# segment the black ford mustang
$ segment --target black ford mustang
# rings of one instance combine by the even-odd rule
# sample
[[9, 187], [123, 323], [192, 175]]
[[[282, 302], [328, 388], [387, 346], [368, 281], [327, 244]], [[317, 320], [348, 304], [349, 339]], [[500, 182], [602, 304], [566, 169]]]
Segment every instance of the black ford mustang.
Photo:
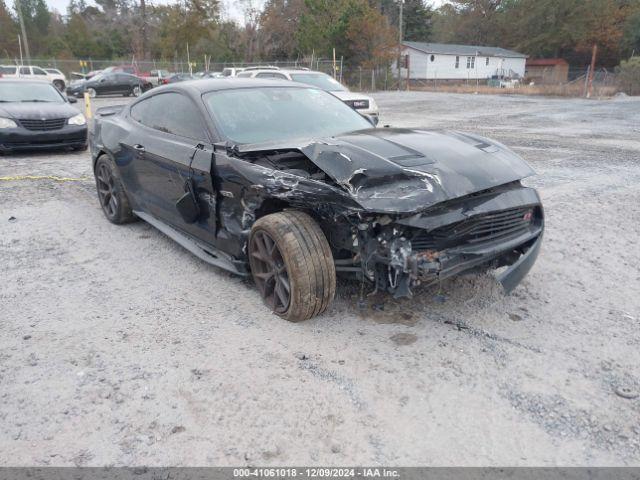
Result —
[[40, 81], [0, 79], [0, 153], [21, 150], [60, 148], [87, 149], [87, 127], [84, 115], [69, 104], [73, 100], [66, 99], [51, 83]]
[[99, 199], [105, 215], [112, 223], [123, 223], [139, 217], [158, 228], [205, 261], [242, 275], [252, 275], [265, 301], [275, 313], [288, 320], [299, 321], [323, 312], [334, 297], [337, 273], [353, 275], [397, 296], [410, 296], [412, 287], [472, 270], [504, 267], [497, 277], [508, 291], [515, 287], [533, 265], [538, 253], [543, 233], [543, 210], [537, 192], [520, 184], [520, 180], [534, 173], [521, 158], [496, 142], [469, 134], [385, 128], [377, 129], [355, 111], [325, 91], [292, 82], [214, 79], [185, 82], [156, 89], [127, 106], [99, 109], [90, 142]]

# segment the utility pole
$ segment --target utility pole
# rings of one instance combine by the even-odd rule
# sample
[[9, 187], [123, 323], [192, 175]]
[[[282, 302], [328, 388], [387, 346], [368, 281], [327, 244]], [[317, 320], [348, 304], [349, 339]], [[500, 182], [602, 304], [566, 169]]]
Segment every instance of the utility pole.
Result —
[[31, 62], [30, 57], [30, 53], [28, 43], [25, 26], [24, 22], [23, 13], [21, 5], [20, 0], [16, 0], [16, 6], [19, 18], [20, 28], [21, 26], [22, 39], [24, 46], [27, 63], [30, 64]]
[[403, 33], [403, 4], [404, 0], [399, 0], [399, 24], [398, 55], [397, 61], [398, 73], [398, 90], [400, 90], [400, 86], [402, 77], [401, 72], [402, 45]]
[[23, 65], [23, 56], [22, 47], [21, 36], [19, 35], [17, 36], [19, 45], [20, 63], [20, 65]]
[[590, 67], [588, 74], [588, 85], [586, 97], [590, 99], [593, 85], [593, 79], [595, 70], [595, 66], [597, 53], [597, 44], [593, 44], [592, 57]]
[[147, 56], [147, 28], [146, 9], [146, 0], [140, 0], [140, 6], [142, 21], [141, 29], [142, 37], [142, 60], [146, 60]]

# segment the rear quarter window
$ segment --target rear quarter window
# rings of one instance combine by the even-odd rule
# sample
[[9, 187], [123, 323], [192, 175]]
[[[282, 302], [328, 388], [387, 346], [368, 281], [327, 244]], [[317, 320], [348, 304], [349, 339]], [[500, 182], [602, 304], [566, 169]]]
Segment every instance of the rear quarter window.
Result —
[[1, 74], [12, 75], [16, 74], [17, 67], [0, 67], [0, 72]]
[[[131, 107], [130, 113], [132, 118], [144, 125], [159, 131], [197, 140], [208, 140], [202, 117], [193, 102], [185, 96], [177, 93], [170, 92], [156, 95], [147, 99], [143, 100]], [[172, 115], [166, 115], [169, 111]]]

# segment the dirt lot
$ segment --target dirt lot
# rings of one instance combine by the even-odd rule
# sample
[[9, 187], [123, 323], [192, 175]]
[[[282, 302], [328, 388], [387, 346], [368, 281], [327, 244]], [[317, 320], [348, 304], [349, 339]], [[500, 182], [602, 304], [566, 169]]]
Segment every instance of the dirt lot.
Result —
[[[504, 296], [492, 276], [469, 277], [446, 282], [442, 291], [422, 289], [413, 300], [369, 299], [367, 308], [358, 308], [357, 286], [342, 283], [338, 299], [324, 316], [299, 324], [290, 324], [267, 312], [252, 284], [203, 263], [143, 222], [120, 227], [108, 223], [97, 206], [88, 153], [54, 153], [0, 157], [0, 176], [51, 175], [82, 179], [78, 181], [0, 180], [0, 462], [4, 465], [305, 465], [310, 464], [483, 465], [640, 465], [640, 122], [640, 99], [587, 100], [522, 97], [389, 92], [375, 96], [383, 112], [382, 123], [397, 126], [451, 128], [493, 136], [522, 154], [539, 173], [527, 182], [539, 188], [546, 207], [547, 227], [542, 253], [532, 272], [510, 297]], [[107, 99], [96, 103], [122, 103], [123, 99]]]

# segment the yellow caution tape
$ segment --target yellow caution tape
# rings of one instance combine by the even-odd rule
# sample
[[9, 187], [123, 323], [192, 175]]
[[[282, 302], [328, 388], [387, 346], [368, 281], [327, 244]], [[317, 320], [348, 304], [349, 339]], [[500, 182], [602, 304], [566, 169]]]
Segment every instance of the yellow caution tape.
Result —
[[31, 180], [52, 180], [62, 182], [80, 181], [87, 180], [88, 177], [75, 178], [67, 177], [62, 177], [50, 175], [45, 175], [41, 176], [37, 175], [22, 175], [18, 176], [6, 176], [0, 177], [0, 181], [8, 181]]

